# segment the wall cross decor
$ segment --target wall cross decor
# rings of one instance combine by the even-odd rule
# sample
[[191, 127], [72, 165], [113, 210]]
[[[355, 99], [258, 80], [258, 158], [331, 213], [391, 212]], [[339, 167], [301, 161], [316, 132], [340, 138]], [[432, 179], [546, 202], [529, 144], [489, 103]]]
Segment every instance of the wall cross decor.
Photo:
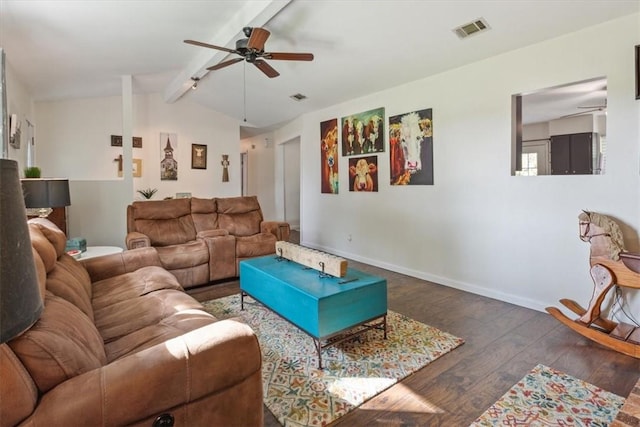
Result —
[[229, 159], [228, 161], [229, 155], [223, 154], [221, 164], [223, 167], [222, 182], [228, 182], [229, 180], [228, 167], [230, 164]]

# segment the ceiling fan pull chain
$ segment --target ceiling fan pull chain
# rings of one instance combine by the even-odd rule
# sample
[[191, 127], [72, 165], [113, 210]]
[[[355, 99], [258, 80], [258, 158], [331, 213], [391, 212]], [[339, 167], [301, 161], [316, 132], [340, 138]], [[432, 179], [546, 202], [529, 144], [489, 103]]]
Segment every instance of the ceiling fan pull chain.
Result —
[[243, 67], [243, 112], [244, 122], [247, 122], [246, 115], [246, 62], [244, 62]]

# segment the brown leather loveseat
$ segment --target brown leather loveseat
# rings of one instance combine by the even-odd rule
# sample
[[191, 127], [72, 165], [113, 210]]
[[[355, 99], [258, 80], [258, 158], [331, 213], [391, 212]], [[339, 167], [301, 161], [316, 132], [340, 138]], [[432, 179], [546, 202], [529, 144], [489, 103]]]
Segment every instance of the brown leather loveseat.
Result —
[[241, 260], [275, 253], [275, 243], [279, 240], [289, 241], [290, 228], [288, 223], [277, 221], [265, 221], [257, 197], [253, 196], [216, 198], [207, 199], [197, 198], [172, 199], [157, 201], [136, 201], [127, 207], [127, 226], [126, 247], [130, 249], [145, 247], [156, 247], [163, 267], [174, 274], [184, 289], [217, 280], [238, 277], [238, 264]]
[[155, 420], [173, 418], [176, 425], [189, 426], [220, 425], [263, 425], [261, 354], [256, 337], [250, 327], [236, 320], [219, 320], [204, 311], [201, 305], [182, 290], [175, 277], [160, 267], [161, 263], [155, 248], [144, 248], [78, 262], [64, 252], [66, 236], [48, 220], [34, 219], [29, 224], [44, 309], [39, 320], [23, 334], [0, 346], [0, 426], [33, 426], [154, 425]]

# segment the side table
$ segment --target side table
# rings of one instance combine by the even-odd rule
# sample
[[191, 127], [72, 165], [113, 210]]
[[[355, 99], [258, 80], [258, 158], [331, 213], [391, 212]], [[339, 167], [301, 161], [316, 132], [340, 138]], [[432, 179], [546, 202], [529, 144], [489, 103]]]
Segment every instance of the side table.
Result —
[[87, 246], [87, 250], [81, 253], [80, 259], [87, 259], [107, 255], [123, 252], [123, 248], [112, 246]]

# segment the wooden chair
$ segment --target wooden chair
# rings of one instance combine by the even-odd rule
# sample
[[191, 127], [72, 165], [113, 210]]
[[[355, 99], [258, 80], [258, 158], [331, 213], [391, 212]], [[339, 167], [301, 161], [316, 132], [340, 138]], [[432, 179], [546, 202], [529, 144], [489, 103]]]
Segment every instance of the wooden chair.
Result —
[[547, 307], [546, 309], [552, 316], [576, 332], [600, 344], [622, 353], [640, 359], [640, 327], [620, 322], [601, 317], [601, 306], [608, 292], [615, 286], [640, 289], [640, 254], [630, 253], [625, 250], [622, 234], [617, 223], [605, 215], [586, 211], [579, 215], [580, 239], [590, 243], [590, 274], [594, 283], [594, 291], [589, 306], [585, 309], [576, 302], [569, 299], [563, 299], [559, 302], [580, 317], [573, 320], [564, 315], [557, 307]]

